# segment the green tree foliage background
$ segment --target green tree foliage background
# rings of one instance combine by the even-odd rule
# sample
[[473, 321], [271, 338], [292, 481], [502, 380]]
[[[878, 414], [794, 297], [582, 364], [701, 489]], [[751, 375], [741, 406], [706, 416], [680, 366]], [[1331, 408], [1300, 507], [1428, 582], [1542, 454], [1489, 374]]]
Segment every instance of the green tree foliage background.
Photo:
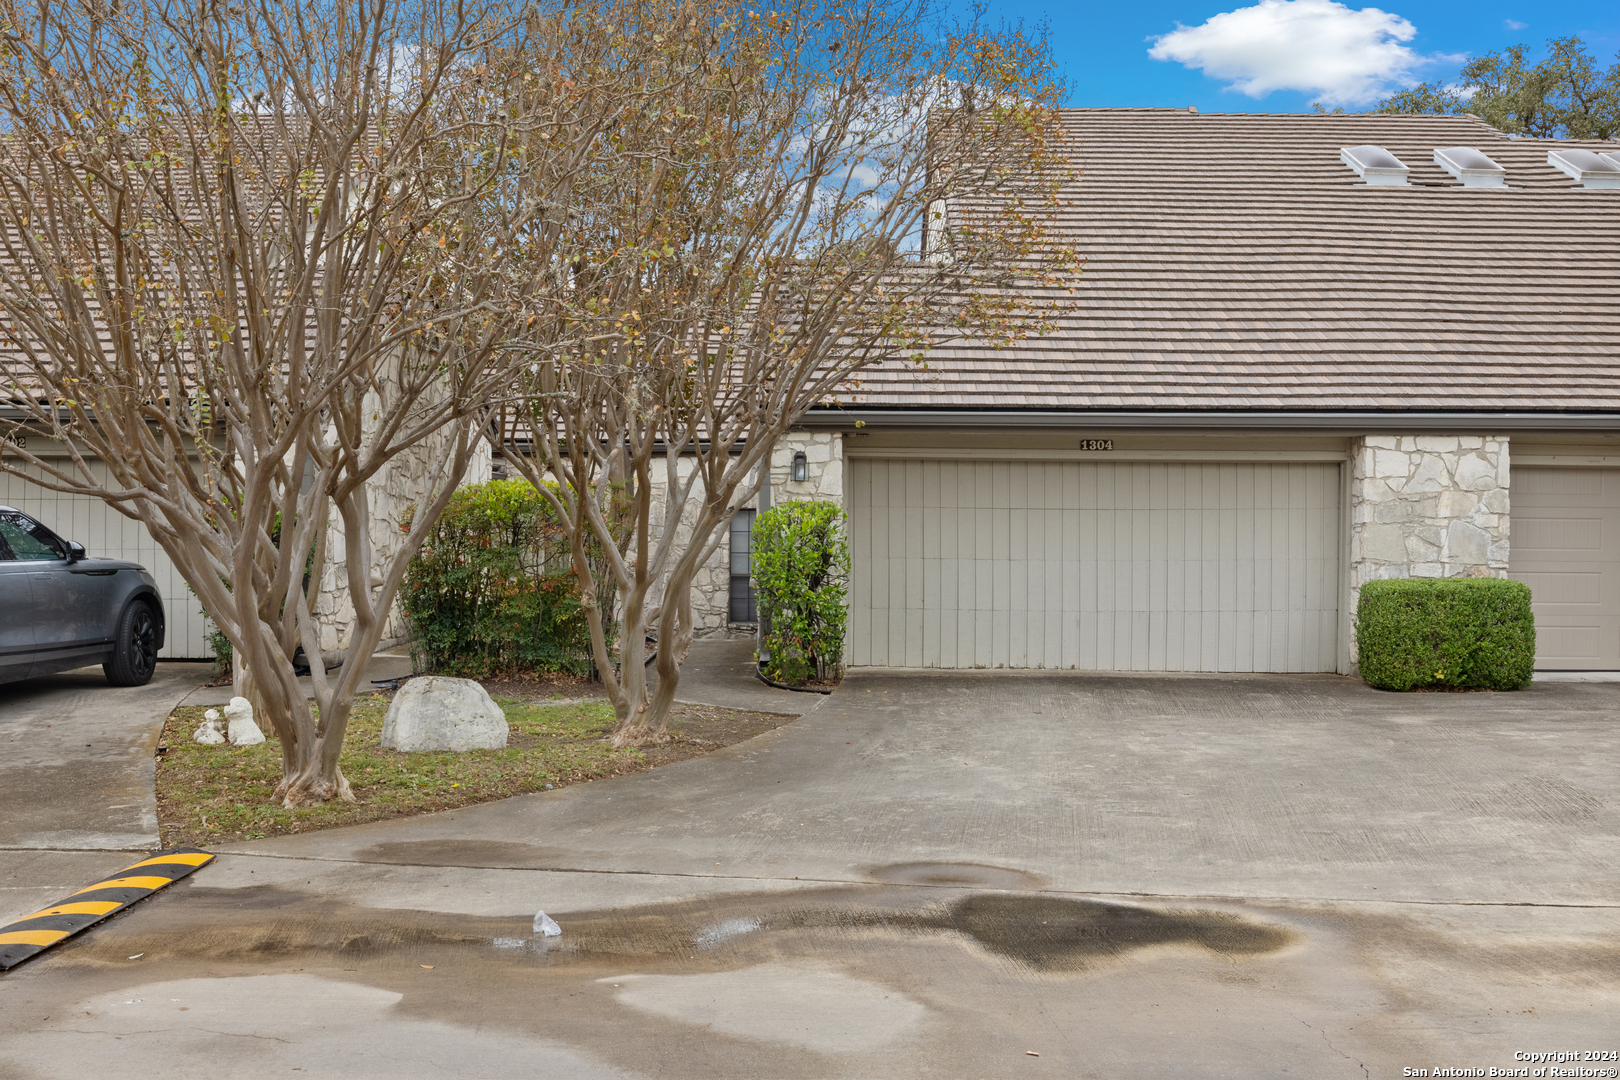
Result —
[[1463, 69], [1457, 84], [1427, 83], [1392, 95], [1375, 106], [1374, 112], [1440, 115], [1475, 114], [1505, 133], [1530, 137], [1612, 140], [1620, 138], [1620, 58], [1604, 72], [1578, 36], [1551, 39], [1545, 59], [1532, 63], [1527, 45], [1518, 45], [1474, 59]]

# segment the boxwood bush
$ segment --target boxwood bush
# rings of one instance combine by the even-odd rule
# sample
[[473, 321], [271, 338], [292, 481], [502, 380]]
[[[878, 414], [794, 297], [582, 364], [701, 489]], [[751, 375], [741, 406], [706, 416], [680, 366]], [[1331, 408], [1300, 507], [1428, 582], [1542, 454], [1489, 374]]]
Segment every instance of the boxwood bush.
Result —
[[793, 684], [836, 678], [840, 672], [847, 616], [846, 605], [851, 558], [844, 526], [846, 515], [836, 504], [824, 501], [797, 501], [781, 504], [759, 514], [753, 526], [751, 572], [760, 611], [770, 618], [766, 671], [771, 677]]
[[564, 671], [580, 675], [590, 671], [590, 643], [568, 544], [554, 520], [550, 504], [526, 481], [515, 479], [467, 485], [458, 490], [409, 568], [400, 595], [401, 609], [412, 630], [415, 648], [431, 672], [470, 677], [514, 670]]
[[1358, 662], [1363, 679], [1375, 688], [1398, 691], [1437, 686], [1505, 690], [1525, 688], [1531, 681], [1535, 651], [1535, 633], [1530, 588], [1517, 581], [1483, 578], [1378, 580], [1362, 586], [1357, 613]]

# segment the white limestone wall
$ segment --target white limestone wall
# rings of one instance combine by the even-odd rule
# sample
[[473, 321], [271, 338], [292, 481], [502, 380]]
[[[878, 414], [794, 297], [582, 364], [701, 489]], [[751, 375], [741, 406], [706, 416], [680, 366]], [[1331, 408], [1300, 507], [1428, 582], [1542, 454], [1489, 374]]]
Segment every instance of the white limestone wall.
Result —
[[[822, 500], [843, 503], [844, 493], [843, 435], [837, 433], [795, 432], [784, 437], [773, 450], [772, 463], [773, 502]], [[799, 482], [790, 480], [793, 455], [800, 451], [806, 452], [807, 480]]]
[[1391, 578], [1506, 577], [1509, 553], [1509, 439], [1501, 435], [1369, 435], [1352, 442], [1350, 495], [1351, 511], [1349, 613], [1353, 619], [1362, 583]]
[[[770, 469], [773, 506], [785, 501], [826, 500], [842, 503], [844, 491], [843, 436], [836, 433], [792, 432], [782, 438], [773, 450]], [[755, 632], [754, 624], [733, 624], [729, 623], [730, 546], [728, 529], [714, 555], [699, 571], [694, 581], [693, 602], [696, 637], [752, 637]], [[806, 454], [807, 480], [797, 482], [790, 479], [793, 455], [800, 450]]]
[[[724, 534], [714, 553], [695, 573], [693, 583], [694, 637], [725, 637], [733, 634], [728, 622], [728, 568], [729, 546]], [[651, 513], [655, 538], [662, 535], [666, 511], [665, 461], [658, 459], [653, 462], [652, 476], [654, 492]], [[701, 499], [701, 492], [695, 487], [678, 525], [677, 542], [684, 545], [692, 541], [692, 527]], [[683, 457], [677, 461], [677, 475], [682, 482], [691, 477], [696, 465], [695, 458]], [[654, 592], [653, 603], [662, 603], [662, 588]]]
[[[384, 568], [403, 543], [403, 523], [409, 508], [429, 497], [436, 467], [448, 451], [450, 436], [442, 434], [393, 459], [367, 486], [367, 508], [373, 553], [370, 581], [380, 585]], [[326, 558], [314, 614], [321, 628], [321, 648], [329, 663], [348, 648], [355, 629], [355, 613], [350, 597], [343, 521], [335, 518], [329, 527]], [[487, 444], [481, 441], [463, 483], [483, 483], [491, 478], [492, 455]], [[386, 647], [407, 639], [409, 633], [395, 601], [380, 646]]]

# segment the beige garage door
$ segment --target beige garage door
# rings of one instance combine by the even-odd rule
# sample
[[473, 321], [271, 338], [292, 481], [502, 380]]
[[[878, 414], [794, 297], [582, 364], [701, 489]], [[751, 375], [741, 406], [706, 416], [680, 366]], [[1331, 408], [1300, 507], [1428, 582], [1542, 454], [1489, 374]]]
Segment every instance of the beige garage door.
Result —
[[1261, 464], [962, 461], [854, 458], [849, 473], [853, 564], [850, 663], [857, 665], [936, 668], [1036, 668], [1088, 670], [1331, 671], [1338, 666], [1340, 531], [1340, 466], [1336, 463]]
[[140, 563], [153, 573], [165, 610], [167, 625], [165, 647], [159, 655], [166, 659], [211, 658], [205, 638], [206, 624], [196, 599], [190, 595], [179, 572], [141, 524], [114, 512], [99, 500], [50, 491], [9, 474], [0, 474], [0, 504], [12, 506], [34, 516], [63, 538], [83, 544], [92, 556], [126, 559]]
[[1537, 668], [1575, 670], [1620, 669], [1620, 469], [1564, 469], [1515, 466], [1512, 471], [1511, 492], [1510, 576], [1531, 586], [1537, 627]]

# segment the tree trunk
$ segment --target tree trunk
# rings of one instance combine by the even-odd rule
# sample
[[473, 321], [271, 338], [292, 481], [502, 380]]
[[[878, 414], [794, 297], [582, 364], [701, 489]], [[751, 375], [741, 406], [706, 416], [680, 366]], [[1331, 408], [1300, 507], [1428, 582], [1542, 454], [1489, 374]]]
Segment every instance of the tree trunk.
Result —
[[[625, 606], [625, 615], [620, 626], [620, 670], [618, 682], [619, 698], [614, 704], [618, 723], [612, 739], [612, 746], [621, 747], [652, 745], [665, 741], [663, 716], [652, 711], [646, 667], [646, 645], [648, 622], [644, 590], [637, 590]], [[659, 666], [662, 677], [663, 652], [661, 648]]]
[[[330, 800], [356, 801], [349, 784], [338, 764], [358, 678], [363, 674], [364, 663], [345, 664], [338, 683], [325, 693], [329, 704], [317, 719], [315, 703], [307, 697], [291, 671], [290, 661], [278, 686], [266, 686], [263, 693], [271, 717], [283, 742], [283, 775], [273, 794], [288, 808], [317, 805]], [[350, 652], [368, 655], [374, 644], [363, 639], [351, 643]], [[284, 692], [281, 698], [274, 693], [279, 688]]]
[[[649, 690], [644, 671], [644, 648], [635, 649], [635, 661], [641, 673], [642, 705], [627, 717], [622, 717], [612, 744], [619, 747], [651, 745], [667, 741], [666, 724], [678, 689], [680, 669], [689, 649], [693, 634], [691, 588], [697, 560], [695, 552], [702, 550], [703, 544], [696, 540], [673, 569], [666, 584], [659, 616], [659, 647], [656, 656], [657, 685]], [[647, 617], [644, 609], [638, 609], [639, 628], [633, 632], [627, 618], [624, 627], [626, 648], [622, 652], [624, 666], [627, 670], [632, 662], [629, 645], [645, 642]], [[693, 534], [698, 535], [703, 525], [700, 521]]]
[[[677, 692], [680, 675], [680, 666], [685, 657], [686, 646], [677, 644], [668, 648], [660, 647], [655, 664], [658, 678], [648, 704], [640, 743], [622, 745], [639, 745], [666, 740], [665, 726]], [[667, 616], [661, 620], [660, 641], [668, 640], [690, 643], [690, 628], [682, 625], [676, 617]], [[673, 612], [678, 614], [684, 605], [678, 602], [673, 606]], [[622, 731], [615, 736], [615, 744], [619, 745], [619, 739], [628, 733]], [[668, 596], [666, 592], [666, 611], [670, 611]]]
[[309, 753], [300, 757], [307, 760], [290, 776], [284, 776], [274, 792], [288, 811], [302, 806], [318, 806], [335, 798], [346, 803], [355, 802], [355, 794], [348, 787], [348, 779], [337, 766], [332, 767], [332, 776], [328, 777], [322, 763], [329, 740], [318, 738], [312, 743], [306, 743]]

